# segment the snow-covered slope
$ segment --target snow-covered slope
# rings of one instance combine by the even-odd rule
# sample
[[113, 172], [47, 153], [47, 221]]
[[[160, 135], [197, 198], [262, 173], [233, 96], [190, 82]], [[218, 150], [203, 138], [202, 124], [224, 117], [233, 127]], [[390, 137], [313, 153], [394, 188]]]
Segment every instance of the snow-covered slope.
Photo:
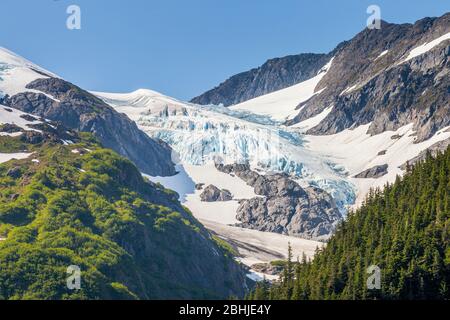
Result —
[[326, 74], [332, 64], [333, 59], [331, 59], [319, 72], [315, 77], [290, 87], [255, 98], [230, 107], [233, 110], [243, 110], [271, 117], [272, 119], [282, 121], [296, 115], [299, 111], [295, 109], [299, 104], [309, 99], [316, 94], [322, 92], [314, 90], [318, 84]]
[[[15, 109], [9, 108], [6, 107], [0, 104], [0, 125], [10, 123], [8, 124], [13, 124], [23, 129], [27, 130], [38, 131], [38, 130], [32, 128], [28, 126], [28, 125], [41, 123], [40, 122], [42, 121], [36, 120], [30, 121], [31, 118], [29, 118], [25, 119], [27, 114]], [[3, 133], [3, 135], [12, 135], [14, 134]]]
[[0, 96], [7, 94], [11, 96], [21, 92], [37, 92], [34, 90], [26, 89], [26, 85], [39, 78], [54, 77], [58, 77], [50, 72], [15, 54], [4, 48], [0, 47]]
[[[249, 161], [253, 168], [265, 172], [286, 172], [295, 177], [303, 186], [315, 185], [329, 192], [343, 209], [348, 205], [359, 205], [370, 187], [381, 186], [387, 182], [392, 182], [397, 174], [401, 175], [402, 171], [399, 167], [436, 142], [450, 138], [450, 133], [446, 129], [440, 130], [433, 138], [421, 143], [414, 143], [415, 139], [411, 124], [393, 132], [387, 131], [378, 135], [371, 136], [366, 133], [370, 124], [329, 136], [320, 136], [302, 135], [306, 130], [320, 123], [328, 114], [333, 112], [333, 107], [326, 108], [322, 113], [291, 127], [286, 127], [273, 120], [274, 113], [270, 115], [254, 114], [248, 110], [242, 111], [238, 108], [204, 107], [182, 102], [157, 93], [153, 91], [140, 90], [129, 94], [96, 93], [120, 111], [129, 115], [145, 131], [150, 135], [164, 140], [172, 146], [182, 166], [181, 174], [163, 181], [176, 190], [181, 190], [183, 201], [191, 201], [192, 207], [205, 208], [204, 203], [196, 203], [199, 193], [194, 190], [195, 183], [206, 183], [193, 173], [195, 168], [205, 168], [213, 162], [219, 160], [226, 163], [240, 163]], [[388, 164], [388, 174], [380, 178], [357, 179], [352, 176], [374, 166]], [[279, 94], [290, 88], [275, 93], [274, 105], [285, 105], [293, 96]], [[220, 215], [228, 222], [234, 222], [233, 212], [230, 216]], [[206, 210], [220, 212], [222, 208], [210, 207]], [[182, 176], [189, 178], [180, 183]], [[237, 205], [228, 204], [229, 210]], [[223, 187], [230, 189], [230, 184]], [[264, 96], [256, 99], [266, 99]]]
[[[356, 206], [360, 205], [370, 188], [381, 187], [388, 182], [393, 182], [398, 174], [400, 176], [404, 173], [399, 167], [425, 150], [437, 142], [445, 140], [450, 138], [450, 127], [444, 128], [440, 130], [430, 139], [420, 143], [414, 143], [416, 139], [413, 128], [413, 124], [408, 125], [401, 128], [396, 131], [385, 131], [384, 133], [372, 136], [366, 133], [370, 125], [369, 124], [350, 130], [345, 130], [337, 134], [325, 136], [306, 136], [307, 148], [313, 152], [318, 152], [331, 161], [344, 167], [348, 172], [348, 180], [355, 185], [358, 191], [356, 203], [355, 201]], [[363, 171], [378, 165], [384, 165], [388, 164], [388, 173], [380, 178], [354, 178], [354, 176]]]

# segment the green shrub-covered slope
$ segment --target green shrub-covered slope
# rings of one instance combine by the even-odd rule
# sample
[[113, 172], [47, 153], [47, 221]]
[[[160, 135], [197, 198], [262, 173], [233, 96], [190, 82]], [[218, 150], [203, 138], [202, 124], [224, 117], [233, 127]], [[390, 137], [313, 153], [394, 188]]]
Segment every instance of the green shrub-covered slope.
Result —
[[[232, 295], [243, 296], [245, 277], [241, 268], [233, 259], [227, 248], [210, 235], [177, 200], [178, 194], [145, 180], [131, 162], [100, 146], [90, 135], [71, 132], [71, 143], [63, 144], [55, 131], [49, 126], [43, 126], [53, 132], [44, 134], [26, 133], [19, 137], [0, 136], [0, 153], [35, 152], [27, 159], [10, 161], [0, 165], [0, 299], [109, 299], [226, 298]], [[70, 290], [67, 286], [67, 268], [72, 265], [81, 267], [81, 290]]]

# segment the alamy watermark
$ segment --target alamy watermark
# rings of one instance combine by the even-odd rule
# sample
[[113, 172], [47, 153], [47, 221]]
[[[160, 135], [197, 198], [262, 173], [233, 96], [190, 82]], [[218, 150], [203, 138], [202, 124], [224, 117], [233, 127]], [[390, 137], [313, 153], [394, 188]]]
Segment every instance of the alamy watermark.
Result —
[[66, 284], [68, 289], [71, 290], [80, 290], [81, 288], [81, 270], [80, 266], [72, 265], [67, 268], [67, 274], [69, 275], [66, 280]]
[[69, 15], [66, 21], [66, 25], [67, 29], [72, 30], [80, 30], [81, 28], [81, 8], [77, 5], [71, 5], [67, 7], [66, 12]]
[[367, 14], [371, 14], [370, 15], [367, 20], [367, 28], [372, 30], [373, 29], [381, 29], [381, 8], [377, 5], [370, 5], [367, 9]]
[[381, 268], [376, 265], [373, 265], [368, 268], [367, 269], [367, 274], [369, 274], [369, 275], [366, 282], [368, 291], [369, 290], [380, 290], [381, 288]]

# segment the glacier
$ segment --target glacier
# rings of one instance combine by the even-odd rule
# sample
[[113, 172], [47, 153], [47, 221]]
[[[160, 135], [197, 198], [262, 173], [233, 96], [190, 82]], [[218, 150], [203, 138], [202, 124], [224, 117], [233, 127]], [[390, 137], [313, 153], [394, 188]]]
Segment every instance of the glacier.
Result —
[[131, 94], [121, 94], [94, 93], [119, 111], [126, 113], [143, 130], [153, 137], [168, 143], [175, 152], [173, 158], [177, 163], [201, 166], [212, 162], [229, 164], [234, 163], [249, 163], [252, 168], [262, 173], [284, 172], [288, 174], [303, 186], [316, 186], [330, 193], [344, 215], [348, 206], [354, 203], [356, 196], [356, 190], [353, 184], [348, 182], [345, 168], [305, 148], [304, 135], [298, 130], [284, 126], [278, 121], [269, 116], [255, 114], [244, 110], [235, 110], [221, 106], [200, 106], [175, 100], [171, 101], [165, 96], [157, 97], [153, 91], [139, 90]]

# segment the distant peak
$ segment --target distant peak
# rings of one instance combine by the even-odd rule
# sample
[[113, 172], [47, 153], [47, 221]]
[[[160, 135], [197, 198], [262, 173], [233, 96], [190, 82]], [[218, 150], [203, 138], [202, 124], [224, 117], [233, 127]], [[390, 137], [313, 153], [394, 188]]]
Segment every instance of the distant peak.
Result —
[[35, 71], [36, 72], [47, 75], [50, 77], [60, 78], [58, 76], [51, 72], [50, 72], [17, 54], [6, 48], [0, 46], [0, 63], [3, 63], [11, 65], [17, 67], [22, 67], [31, 69]]

